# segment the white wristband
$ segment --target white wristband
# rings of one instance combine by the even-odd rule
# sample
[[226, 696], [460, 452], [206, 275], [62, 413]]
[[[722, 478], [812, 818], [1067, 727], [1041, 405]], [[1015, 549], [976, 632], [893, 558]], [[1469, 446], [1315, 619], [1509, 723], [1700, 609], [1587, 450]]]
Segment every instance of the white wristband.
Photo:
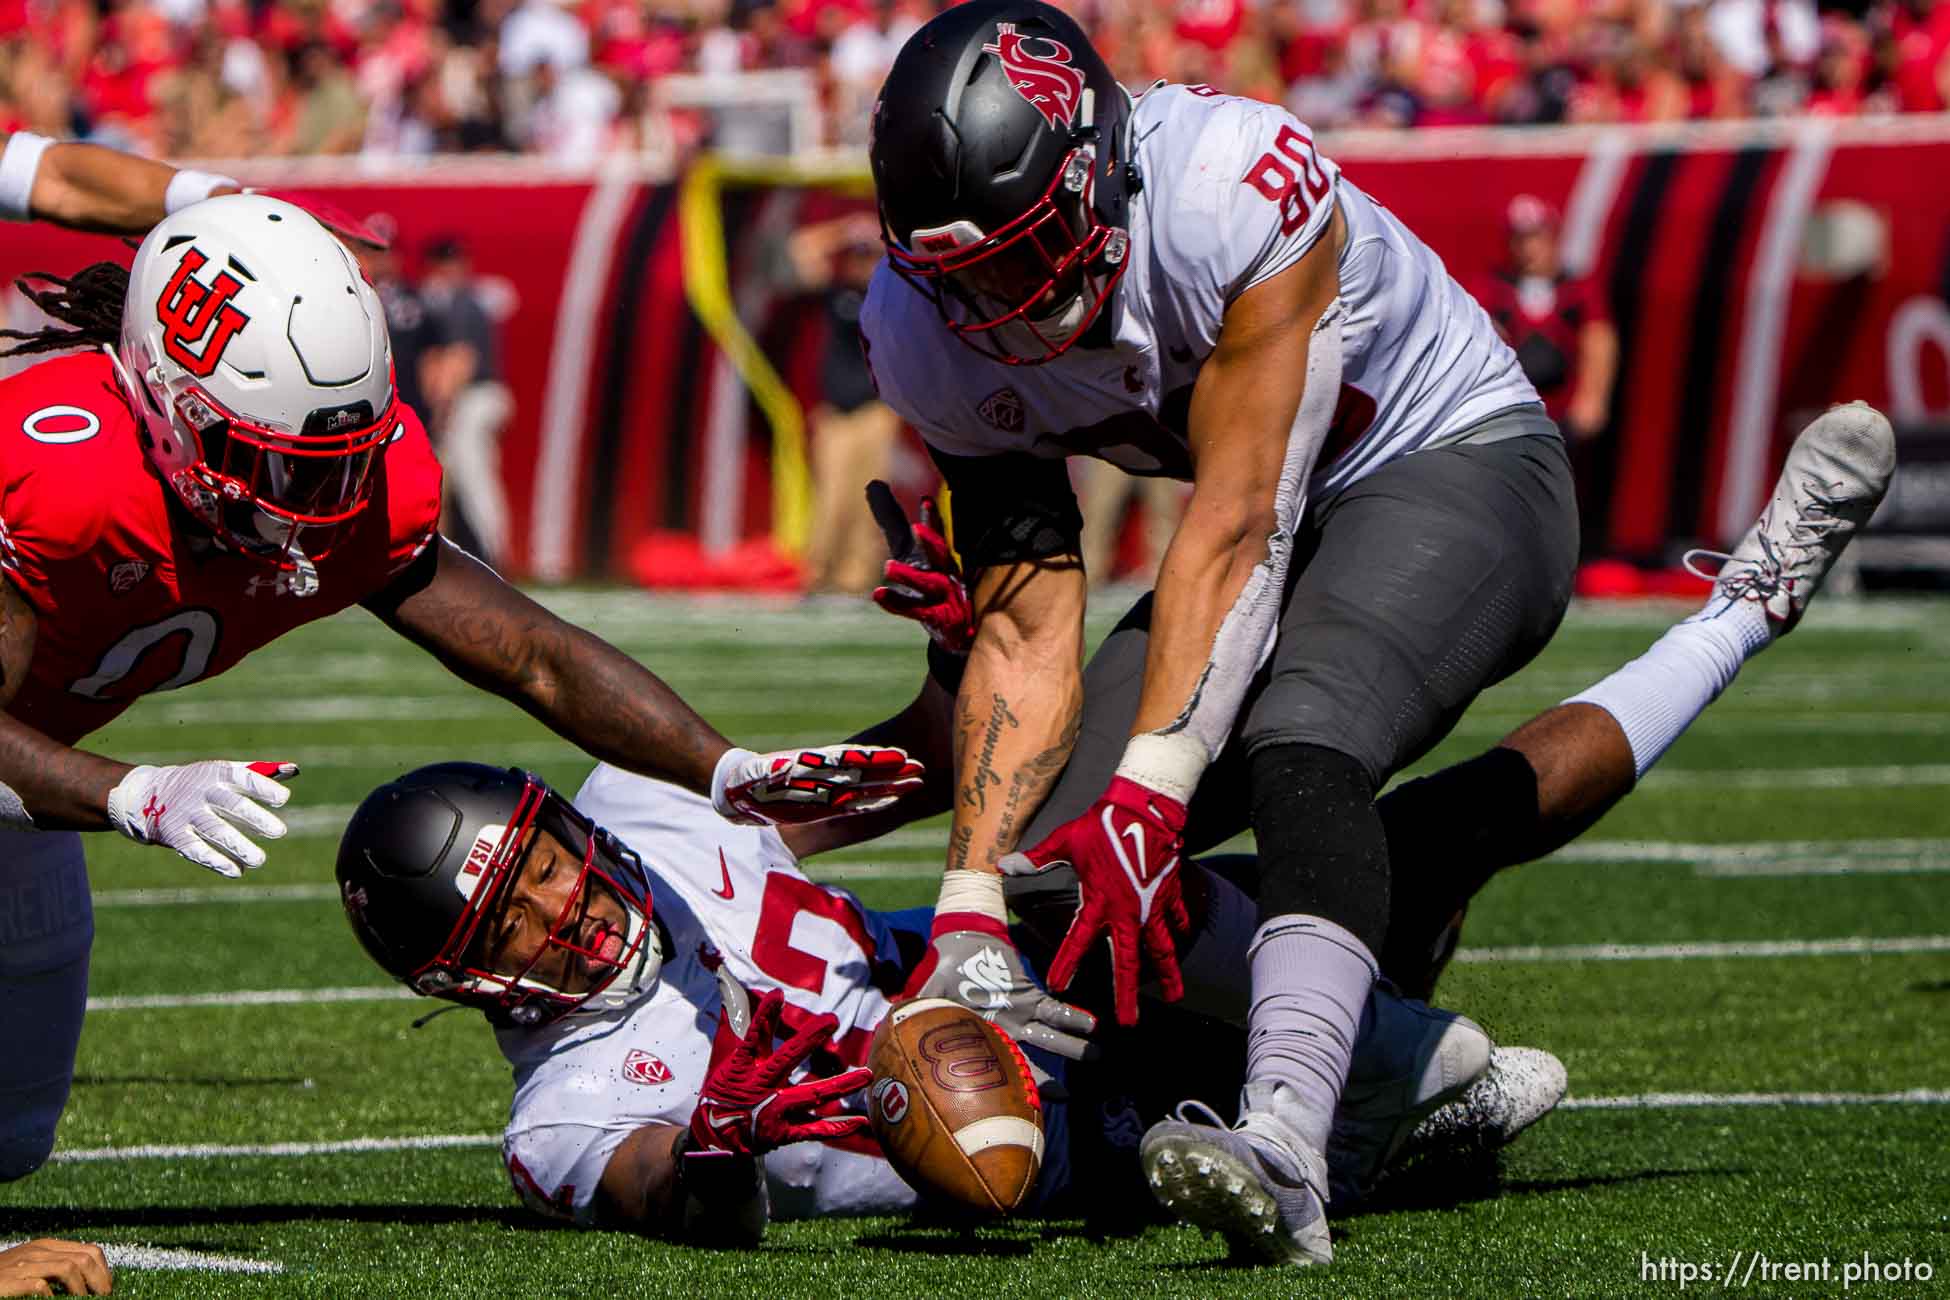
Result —
[[1187, 730], [1173, 733], [1154, 732], [1140, 733], [1129, 740], [1116, 774], [1188, 805], [1209, 760], [1204, 744]]
[[1007, 925], [1007, 912], [1002, 877], [991, 873], [959, 868], [945, 871], [935, 910], [937, 915], [949, 913], [975, 913], [992, 918], [1002, 925]]
[[757, 757], [754, 751], [734, 746], [723, 753], [717, 761], [711, 778], [710, 795], [715, 810], [724, 818], [743, 824], [749, 824], [749, 818], [728, 801], [726, 793], [733, 768], [746, 761]]
[[31, 196], [34, 182], [42, 156], [55, 141], [37, 134], [23, 131], [11, 134], [0, 158], [0, 218], [23, 222], [31, 218]]
[[240, 182], [231, 177], [189, 169], [180, 169], [172, 176], [165, 191], [164, 204], [166, 213], [173, 214], [185, 207], [209, 198], [213, 190], [221, 186], [241, 187]]

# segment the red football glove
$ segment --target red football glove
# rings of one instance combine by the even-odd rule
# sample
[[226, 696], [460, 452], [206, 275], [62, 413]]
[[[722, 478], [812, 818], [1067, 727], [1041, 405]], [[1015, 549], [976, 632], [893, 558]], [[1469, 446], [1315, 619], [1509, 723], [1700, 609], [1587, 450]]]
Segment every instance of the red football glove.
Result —
[[1005, 857], [999, 865], [1006, 876], [1032, 874], [1067, 864], [1077, 872], [1080, 907], [1048, 971], [1049, 988], [1059, 992], [1068, 988], [1083, 958], [1100, 935], [1108, 934], [1111, 944], [1116, 1019], [1124, 1026], [1136, 1023], [1141, 958], [1147, 958], [1166, 1001], [1175, 1001], [1184, 995], [1174, 936], [1188, 934], [1192, 926], [1180, 892], [1179, 870], [1186, 817], [1184, 804], [1120, 775], [1084, 815], [1062, 826], [1034, 848]]
[[940, 518], [932, 497], [922, 498], [918, 521], [910, 522], [885, 481], [873, 480], [867, 487], [868, 503], [886, 539], [891, 557], [883, 566], [884, 584], [872, 592], [873, 601], [887, 612], [919, 622], [938, 645], [952, 653], [966, 655], [974, 639], [974, 613], [966, 581], [942, 531]]
[[869, 1122], [865, 1115], [819, 1116], [817, 1108], [863, 1089], [871, 1079], [871, 1070], [860, 1066], [826, 1078], [809, 1078], [795, 1085], [788, 1082], [793, 1071], [832, 1037], [839, 1023], [830, 1012], [809, 1019], [786, 1042], [774, 1045], [784, 1003], [783, 993], [776, 989], [767, 992], [752, 1012], [746, 1033], [708, 1071], [690, 1126], [692, 1152], [723, 1151], [754, 1157], [794, 1142], [847, 1137], [865, 1130]]

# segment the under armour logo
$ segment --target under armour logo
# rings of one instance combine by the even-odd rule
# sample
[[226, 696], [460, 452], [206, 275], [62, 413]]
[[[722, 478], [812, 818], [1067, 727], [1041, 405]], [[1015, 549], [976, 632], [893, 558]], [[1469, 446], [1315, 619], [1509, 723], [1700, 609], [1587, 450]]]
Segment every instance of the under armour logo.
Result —
[[155, 307], [158, 320], [165, 328], [162, 338], [164, 353], [199, 379], [211, 375], [233, 338], [251, 319], [230, 301], [243, 288], [242, 282], [227, 271], [220, 271], [208, 286], [193, 278], [209, 261], [195, 246], [188, 248]]
[[153, 837], [159, 834], [160, 819], [167, 812], [167, 805], [159, 801], [158, 796], [152, 794], [141, 809], [141, 814], [146, 824], [149, 835]]

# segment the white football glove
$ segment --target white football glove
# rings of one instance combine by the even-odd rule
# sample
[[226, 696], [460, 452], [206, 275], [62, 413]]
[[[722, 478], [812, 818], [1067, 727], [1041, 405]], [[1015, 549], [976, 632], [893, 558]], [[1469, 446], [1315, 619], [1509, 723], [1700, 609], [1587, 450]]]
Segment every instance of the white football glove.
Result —
[[837, 816], [879, 811], [892, 805], [902, 795], [921, 786], [924, 767], [898, 748], [842, 744], [762, 754], [735, 747], [724, 752], [714, 770], [711, 786], [712, 803], [721, 816], [736, 823], [752, 825], [809, 823]]
[[277, 781], [298, 775], [298, 766], [290, 762], [210, 760], [177, 766], [136, 766], [109, 794], [106, 811], [113, 826], [138, 843], [165, 845], [192, 862], [232, 879], [241, 876], [241, 868], [257, 868], [266, 856], [240, 829], [268, 839], [282, 838], [288, 830], [283, 822], [259, 804], [282, 808], [291, 792]]

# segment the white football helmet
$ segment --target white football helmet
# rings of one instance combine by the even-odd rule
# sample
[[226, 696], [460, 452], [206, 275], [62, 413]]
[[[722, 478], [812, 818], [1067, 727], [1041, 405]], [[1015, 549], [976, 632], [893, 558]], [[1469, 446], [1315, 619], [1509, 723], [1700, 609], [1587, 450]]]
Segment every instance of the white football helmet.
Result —
[[306, 570], [329, 549], [333, 531], [364, 509], [372, 488], [374, 459], [399, 425], [390, 344], [381, 302], [350, 254], [314, 217], [291, 203], [260, 195], [228, 195], [186, 206], [153, 228], [136, 252], [124, 307], [118, 360], [133, 405], [142, 418], [146, 454], [185, 506], [225, 543], [263, 557], [282, 568]]

